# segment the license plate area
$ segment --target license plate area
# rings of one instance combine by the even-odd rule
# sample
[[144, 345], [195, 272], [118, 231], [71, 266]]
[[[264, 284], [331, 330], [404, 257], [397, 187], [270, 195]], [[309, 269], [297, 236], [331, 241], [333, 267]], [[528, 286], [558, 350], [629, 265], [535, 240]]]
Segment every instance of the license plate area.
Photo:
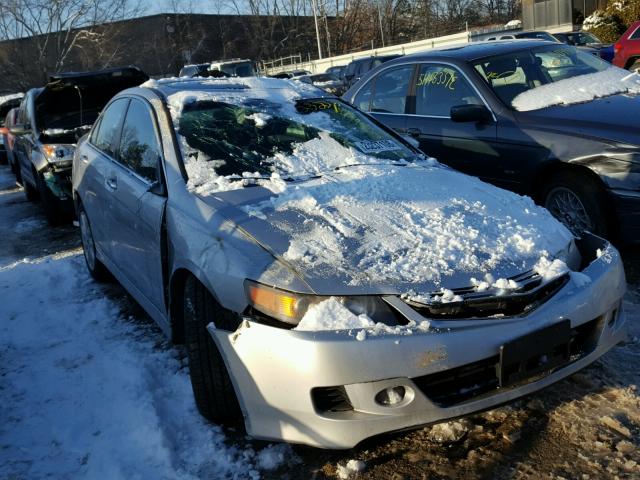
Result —
[[500, 351], [500, 362], [498, 366], [499, 387], [507, 387], [540, 374], [549, 373], [556, 367], [569, 363], [570, 355], [571, 325], [568, 319], [557, 323], [518, 338], [501, 346]]

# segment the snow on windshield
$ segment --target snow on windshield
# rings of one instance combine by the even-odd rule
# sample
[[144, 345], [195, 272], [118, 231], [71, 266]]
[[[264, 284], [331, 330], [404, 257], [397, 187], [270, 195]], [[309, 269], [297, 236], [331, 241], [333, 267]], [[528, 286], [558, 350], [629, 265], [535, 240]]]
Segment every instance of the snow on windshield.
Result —
[[528, 90], [516, 96], [512, 102], [512, 106], [519, 111], [528, 111], [540, 109], [555, 105], [567, 105], [591, 101], [592, 99], [623, 93], [640, 94], [640, 75], [615, 67], [610, 68], [599, 72], [564, 79]]
[[183, 154], [185, 166], [189, 178], [188, 189], [200, 195], [241, 188], [249, 184], [258, 184], [277, 192], [283, 190], [283, 179], [307, 178], [344, 166], [365, 163], [412, 160], [416, 154], [356, 111], [334, 99], [309, 99], [310, 92], [317, 97], [319, 91], [300, 85], [290, 87], [293, 83], [276, 80], [278, 89], [264, 89], [265, 80], [242, 79], [257, 88], [214, 91], [181, 91], [169, 96], [169, 104]]

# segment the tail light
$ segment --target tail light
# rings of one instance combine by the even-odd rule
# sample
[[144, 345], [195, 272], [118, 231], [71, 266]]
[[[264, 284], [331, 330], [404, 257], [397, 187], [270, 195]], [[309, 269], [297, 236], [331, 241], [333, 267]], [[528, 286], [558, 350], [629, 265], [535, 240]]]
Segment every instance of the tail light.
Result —
[[620, 51], [622, 48], [622, 46], [620, 42], [617, 42], [614, 46], [614, 53], [617, 55]]

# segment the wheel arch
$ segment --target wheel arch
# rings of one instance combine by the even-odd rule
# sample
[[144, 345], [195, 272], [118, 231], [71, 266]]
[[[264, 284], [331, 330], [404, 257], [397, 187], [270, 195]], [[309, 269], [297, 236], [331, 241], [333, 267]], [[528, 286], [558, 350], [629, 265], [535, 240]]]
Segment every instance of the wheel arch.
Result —
[[538, 204], [542, 204], [544, 199], [542, 197], [545, 190], [545, 186], [552, 177], [561, 173], [568, 173], [578, 175], [584, 175], [600, 187], [605, 195], [607, 189], [606, 185], [600, 176], [588, 166], [573, 162], [564, 162], [559, 160], [555, 160], [548, 163], [536, 173], [531, 192], [533, 197]]
[[640, 56], [635, 55], [628, 58], [626, 63], [625, 65], [625, 69], [630, 69], [631, 67], [636, 61], [640, 61]]
[[184, 301], [183, 294], [186, 282], [188, 278], [193, 277], [209, 291], [216, 302], [220, 303], [218, 297], [201, 271], [193, 265], [183, 265], [175, 268], [170, 275], [167, 289], [168, 295], [168, 307], [172, 342], [176, 344], [184, 344], [184, 330], [183, 313]]

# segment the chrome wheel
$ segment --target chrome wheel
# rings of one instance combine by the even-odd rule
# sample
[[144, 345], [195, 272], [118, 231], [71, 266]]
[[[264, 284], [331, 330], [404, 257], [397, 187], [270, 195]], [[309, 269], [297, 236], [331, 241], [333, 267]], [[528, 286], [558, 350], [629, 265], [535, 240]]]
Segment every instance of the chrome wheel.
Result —
[[95, 270], [96, 262], [95, 246], [93, 240], [89, 222], [85, 212], [81, 210], [79, 220], [81, 235], [81, 239], [83, 248], [84, 256], [90, 271]]
[[584, 231], [594, 231], [594, 224], [584, 205], [577, 194], [569, 188], [563, 187], [556, 187], [551, 190], [546, 197], [545, 206], [551, 213], [555, 217], [563, 223], [574, 235], [580, 236]]

